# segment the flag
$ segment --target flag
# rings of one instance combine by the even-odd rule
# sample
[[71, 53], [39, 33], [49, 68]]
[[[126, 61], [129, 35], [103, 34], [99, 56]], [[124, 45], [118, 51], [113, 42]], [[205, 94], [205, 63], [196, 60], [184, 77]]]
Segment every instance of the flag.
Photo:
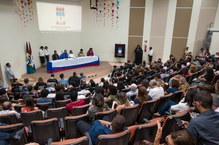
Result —
[[33, 59], [31, 46], [30, 42], [28, 42], [30, 43], [26, 42], [26, 51], [27, 65], [26, 63], [27, 70], [27, 74], [31, 74], [35, 72], [36, 71], [35, 68], [35, 64]]

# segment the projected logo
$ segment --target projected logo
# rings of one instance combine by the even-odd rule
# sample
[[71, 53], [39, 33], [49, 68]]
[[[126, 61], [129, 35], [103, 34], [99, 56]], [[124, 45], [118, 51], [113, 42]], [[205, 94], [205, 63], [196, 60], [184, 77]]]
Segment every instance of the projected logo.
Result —
[[56, 24], [59, 25], [66, 25], [65, 16], [65, 11], [64, 7], [56, 7]]

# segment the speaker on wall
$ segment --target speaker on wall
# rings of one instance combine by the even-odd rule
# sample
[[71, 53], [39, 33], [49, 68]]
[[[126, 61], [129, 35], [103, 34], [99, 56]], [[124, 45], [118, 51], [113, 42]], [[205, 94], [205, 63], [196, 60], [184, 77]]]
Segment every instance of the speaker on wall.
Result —
[[115, 44], [115, 55], [113, 55], [117, 58], [125, 58], [125, 44]]

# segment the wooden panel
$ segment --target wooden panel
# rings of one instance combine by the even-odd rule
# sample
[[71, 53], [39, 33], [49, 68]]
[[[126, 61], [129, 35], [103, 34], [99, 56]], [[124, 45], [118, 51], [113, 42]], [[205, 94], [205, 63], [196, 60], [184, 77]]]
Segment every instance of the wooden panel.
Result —
[[187, 38], [184, 39], [180, 38], [173, 38], [172, 43], [172, 45], [171, 54], [175, 56], [178, 60], [183, 57], [185, 48], [187, 44]]
[[129, 35], [133, 35], [142, 36], [143, 34], [144, 18], [145, 9], [143, 8], [131, 8], [130, 10], [130, 14], [129, 29]]
[[189, 28], [190, 24], [191, 15], [192, 9], [177, 9], [176, 12], [175, 21], [174, 28], [173, 37], [188, 37]]
[[202, 6], [200, 7], [217, 7], [218, 5], [218, 0], [203, 0], [202, 2]]
[[177, 7], [192, 7], [193, 3], [193, 0], [177, 0]]
[[153, 57], [153, 61], [159, 59], [157, 58], [162, 58], [163, 54], [163, 51], [165, 51], [164, 46], [164, 40], [165, 42], [164, 37], [161, 38], [151, 37], [150, 42], [150, 47], [152, 47], [154, 52]]
[[134, 52], [138, 44], [141, 46], [142, 42], [142, 37], [129, 37], [128, 42], [128, 61], [129, 59], [132, 63], [135, 59], [135, 53]]
[[147, 0], [131, 0], [131, 5], [129, 6], [134, 7], [145, 7], [145, 1]]

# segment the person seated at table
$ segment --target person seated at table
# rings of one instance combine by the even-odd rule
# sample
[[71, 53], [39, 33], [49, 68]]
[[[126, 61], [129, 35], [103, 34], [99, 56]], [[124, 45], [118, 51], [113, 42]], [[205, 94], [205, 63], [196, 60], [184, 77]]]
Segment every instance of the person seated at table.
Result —
[[44, 103], [51, 102], [52, 104], [53, 100], [51, 98], [47, 98], [47, 97], [49, 93], [50, 92], [46, 89], [43, 89], [41, 92], [41, 98], [37, 99], [37, 103]]
[[76, 100], [78, 99], [78, 95], [77, 91], [72, 91], [70, 92], [70, 96], [71, 102], [67, 104], [66, 105], [66, 109], [68, 110], [72, 110], [74, 106], [81, 106], [86, 104], [87, 103], [83, 100]]
[[58, 55], [56, 50], [55, 50], [53, 55], [52, 56], [52, 60], [56, 60], [60, 59], [59, 55]]
[[94, 48], [90, 48], [87, 53], [87, 56], [94, 56], [93, 49]]
[[29, 96], [30, 95], [26, 95], [25, 100], [25, 107], [23, 107], [21, 108], [21, 112], [27, 112], [34, 111], [39, 109], [40, 108], [36, 107], [35, 106], [33, 97]]
[[65, 51], [60, 55], [60, 59], [70, 58], [69, 57], [69, 56], [67, 52], [67, 50], [63, 50]]
[[80, 49], [80, 53], [79, 51], [78, 56], [79, 57], [85, 56], [83, 50], [84, 49]]
[[69, 53], [69, 58], [76, 58], [76, 57], [72, 50], [70, 50]]

